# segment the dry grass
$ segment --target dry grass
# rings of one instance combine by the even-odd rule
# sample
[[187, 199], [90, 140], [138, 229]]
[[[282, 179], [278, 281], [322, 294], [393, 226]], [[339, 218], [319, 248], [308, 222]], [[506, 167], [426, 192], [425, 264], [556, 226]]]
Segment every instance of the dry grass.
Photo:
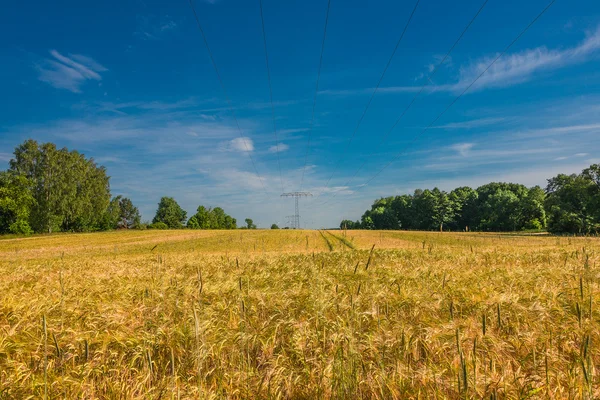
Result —
[[0, 240], [0, 398], [37, 398], [225, 398], [268, 399], [359, 398], [599, 398], [600, 331], [599, 239], [498, 235], [403, 232], [279, 231], [217, 231], [123, 232]]

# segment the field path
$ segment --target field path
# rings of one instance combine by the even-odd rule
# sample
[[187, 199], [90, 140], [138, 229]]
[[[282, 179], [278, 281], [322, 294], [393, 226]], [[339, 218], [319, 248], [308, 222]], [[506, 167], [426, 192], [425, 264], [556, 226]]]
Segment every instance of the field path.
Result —
[[334, 234], [329, 231], [324, 231], [336, 239], [343, 245], [352, 250], [355, 250], [355, 247], [353, 243], [345, 238], [345, 237], [338, 236]]

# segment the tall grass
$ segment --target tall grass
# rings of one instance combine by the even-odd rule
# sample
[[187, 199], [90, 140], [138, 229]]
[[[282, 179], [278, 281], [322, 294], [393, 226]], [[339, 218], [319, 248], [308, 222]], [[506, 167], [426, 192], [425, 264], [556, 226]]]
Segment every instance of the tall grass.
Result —
[[352, 232], [354, 251], [326, 244], [331, 235], [315, 232], [190, 232], [172, 231], [60, 236], [0, 241], [0, 391], [0, 398], [200, 398], [204, 399], [413, 398], [599, 398], [600, 333], [598, 319], [600, 242], [595, 238], [521, 237], [496, 235], [386, 232]]

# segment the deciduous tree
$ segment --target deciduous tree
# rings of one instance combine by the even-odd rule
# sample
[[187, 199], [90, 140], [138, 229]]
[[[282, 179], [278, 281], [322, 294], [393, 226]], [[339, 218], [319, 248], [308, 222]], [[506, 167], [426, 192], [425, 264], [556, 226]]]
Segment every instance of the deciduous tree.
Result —
[[162, 197], [158, 205], [158, 210], [157, 208], [156, 214], [153, 220], [153, 224], [160, 222], [164, 223], [171, 229], [178, 229], [182, 228], [185, 221], [187, 217], [187, 212], [181, 208], [177, 202], [171, 197]]

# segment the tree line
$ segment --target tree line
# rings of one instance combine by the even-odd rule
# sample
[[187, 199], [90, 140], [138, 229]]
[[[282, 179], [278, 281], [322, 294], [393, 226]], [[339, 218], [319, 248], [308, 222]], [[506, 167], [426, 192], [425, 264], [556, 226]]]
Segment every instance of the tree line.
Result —
[[[154, 229], [181, 229], [185, 227], [189, 229], [238, 229], [237, 225], [236, 219], [227, 214], [221, 207], [210, 208], [200, 205], [197, 209], [194, 215], [187, 219], [187, 212], [181, 208], [174, 198], [170, 197], [163, 197], [160, 201], [154, 218], [149, 228]], [[257, 228], [252, 219], [245, 219], [246, 226], [241, 226], [239, 229], [256, 229]]]
[[[66, 232], [85, 232], [121, 229], [177, 229], [186, 227], [192, 229], [237, 229], [236, 219], [227, 215], [221, 207], [209, 208], [199, 206], [196, 213], [188, 221], [186, 211], [181, 208], [172, 197], [162, 197], [152, 223], [142, 223], [139, 211], [129, 198], [121, 196], [111, 197], [109, 177], [105, 168], [77, 151], [70, 151], [66, 148], [58, 149], [54, 143], [39, 143], [30, 139], [17, 147], [6, 171], [0, 171], [0, 234], [20, 234]], [[256, 230], [256, 226], [251, 219], [246, 219], [244, 228]]]
[[600, 232], [600, 164], [594, 164], [577, 174], [560, 174], [548, 180], [545, 190], [538, 186], [528, 188], [522, 184], [493, 182], [475, 189], [465, 186], [446, 192], [437, 188], [424, 190], [418, 189], [411, 195], [392, 196], [376, 200], [358, 221], [344, 220], [339, 224], [341, 229], [381, 229], [385, 230], [404, 229], [408, 230], [501, 231], [545, 230], [554, 233], [570, 233], [585, 234]]
[[[17, 147], [6, 171], [0, 171], [0, 233], [29, 234], [38, 233], [100, 231], [117, 229], [237, 229], [237, 221], [220, 207], [210, 208], [200, 205], [188, 220], [187, 214], [172, 197], [162, 197], [152, 223], [142, 223], [138, 208], [128, 198], [121, 196], [111, 197], [110, 179], [105, 168], [79, 152], [57, 147], [52, 143], [39, 143], [33, 140], [28, 140]], [[437, 189], [416, 190], [413, 194], [377, 199], [358, 221], [343, 220], [339, 226], [344, 229], [394, 229], [476, 231], [502, 231], [547, 230], [554, 233], [573, 233], [586, 234], [600, 231], [600, 164], [594, 164], [577, 174], [560, 174], [548, 180], [546, 188], [534, 187], [530, 188], [514, 183], [490, 183], [477, 188], [461, 187], [448, 192]], [[256, 229], [254, 222], [248, 217], [241, 229]], [[274, 223], [271, 229], [279, 229]]]

